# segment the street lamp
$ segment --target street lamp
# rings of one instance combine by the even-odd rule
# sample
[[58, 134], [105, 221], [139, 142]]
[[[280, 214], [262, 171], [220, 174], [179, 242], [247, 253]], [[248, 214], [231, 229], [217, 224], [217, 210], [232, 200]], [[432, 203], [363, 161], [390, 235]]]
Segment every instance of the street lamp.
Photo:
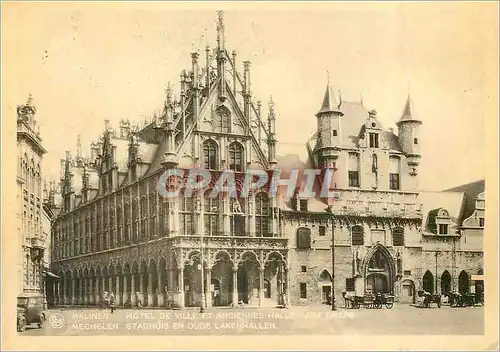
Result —
[[335, 297], [335, 289], [334, 285], [335, 271], [335, 240], [334, 242], [335, 237], [335, 233], [334, 229], [335, 223], [333, 213], [331, 208], [330, 206], [326, 209], [327, 213], [331, 214], [332, 231], [331, 238], [331, 244], [332, 252], [331, 250], [332, 260], [332, 271], [331, 292], [331, 310], [334, 311], [336, 310]]

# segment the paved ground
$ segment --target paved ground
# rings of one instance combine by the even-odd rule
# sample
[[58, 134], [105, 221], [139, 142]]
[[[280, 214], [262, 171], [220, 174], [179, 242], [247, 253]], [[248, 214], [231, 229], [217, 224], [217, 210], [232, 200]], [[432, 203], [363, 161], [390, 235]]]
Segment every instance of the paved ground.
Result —
[[355, 310], [340, 308], [333, 313], [328, 306], [292, 307], [286, 310], [266, 308], [222, 309], [208, 309], [203, 315], [195, 310], [174, 311], [170, 310], [147, 310], [119, 309], [112, 314], [108, 311], [96, 309], [56, 309], [47, 311], [47, 321], [42, 329], [30, 328], [20, 334], [28, 336], [45, 335], [209, 335], [260, 334], [273, 335], [300, 334], [311, 335], [334, 334], [426, 334], [431, 335], [450, 334], [481, 335], [484, 330], [484, 307], [452, 308], [446, 306], [439, 308], [435, 307], [426, 309], [405, 305], [396, 305], [391, 309], [366, 309], [362, 308]]

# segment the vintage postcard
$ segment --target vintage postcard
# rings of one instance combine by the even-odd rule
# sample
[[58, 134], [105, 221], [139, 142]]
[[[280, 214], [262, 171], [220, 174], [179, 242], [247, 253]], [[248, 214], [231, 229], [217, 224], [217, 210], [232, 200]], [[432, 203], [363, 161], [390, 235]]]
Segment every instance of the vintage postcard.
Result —
[[492, 350], [498, 348], [497, 237], [498, 2], [361, 3], [59, 2], [2, 2], [2, 349], [135, 349], [369, 349], [455, 349]]

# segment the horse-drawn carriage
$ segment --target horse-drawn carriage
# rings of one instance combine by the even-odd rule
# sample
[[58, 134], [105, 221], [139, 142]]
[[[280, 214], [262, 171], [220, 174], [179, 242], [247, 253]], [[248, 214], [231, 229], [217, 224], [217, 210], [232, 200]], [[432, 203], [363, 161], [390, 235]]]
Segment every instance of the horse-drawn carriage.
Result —
[[478, 304], [484, 305], [484, 299], [482, 294], [467, 293], [451, 292], [446, 294], [445, 294], [448, 298], [451, 307], [455, 308], [456, 307], [467, 307], [474, 306]]
[[430, 308], [433, 303], [435, 303], [439, 309], [441, 306], [441, 295], [437, 294], [432, 294], [428, 292], [423, 290], [419, 290], [418, 292], [417, 290], [417, 294], [420, 299], [420, 303], [419, 307], [428, 308]]
[[348, 308], [358, 309], [362, 306], [367, 309], [380, 309], [384, 306], [388, 309], [392, 308], [394, 304], [394, 296], [389, 294], [382, 293], [367, 293], [363, 296], [350, 296], [344, 293], [343, 296], [345, 300], [345, 306]]

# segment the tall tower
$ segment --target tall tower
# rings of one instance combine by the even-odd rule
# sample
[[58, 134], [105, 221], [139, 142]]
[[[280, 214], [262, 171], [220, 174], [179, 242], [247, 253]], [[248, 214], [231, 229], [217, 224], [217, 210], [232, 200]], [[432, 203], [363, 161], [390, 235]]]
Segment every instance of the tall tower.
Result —
[[43, 293], [43, 277], [42, 273], [44, 262], [44, 253], [46, 249], [46, 235], [43, 230], [40, 209], [43, 198], [42, 178], [42, 160], [47, 151], [43, 148], [36, 117], [37, 112], [30, 94], [26, 103], [17, 106], [17, 144], [19, 163], [17, 176], [18, 202], [17, 222], [19, 247], [20, 252], [18, 265], [19, 279], [19, 292], [30, 292]]
[[418, 169], [421, 157], [420, 150], [419, 127], [422, 123], [418, 118], [411, 99], [410, 94], [408, 95], [401, 118], [396, 124], [398, 128], [398, 138], [403, 151], [406, 155], [409, 168], [409, 174], [412, 176], [418, 176]]
[[339, 155], [339, 149], [341, 145], [341, 117], [344, 115], [340, 108], [340, 104], [337, 103], [333, 90], [329, 82], [328, 82], [322, 104], [320, 110], [316, 115], [317, 119], [317, 150], [318, 166], [321, 168], [335, 168], [335, 163]]

